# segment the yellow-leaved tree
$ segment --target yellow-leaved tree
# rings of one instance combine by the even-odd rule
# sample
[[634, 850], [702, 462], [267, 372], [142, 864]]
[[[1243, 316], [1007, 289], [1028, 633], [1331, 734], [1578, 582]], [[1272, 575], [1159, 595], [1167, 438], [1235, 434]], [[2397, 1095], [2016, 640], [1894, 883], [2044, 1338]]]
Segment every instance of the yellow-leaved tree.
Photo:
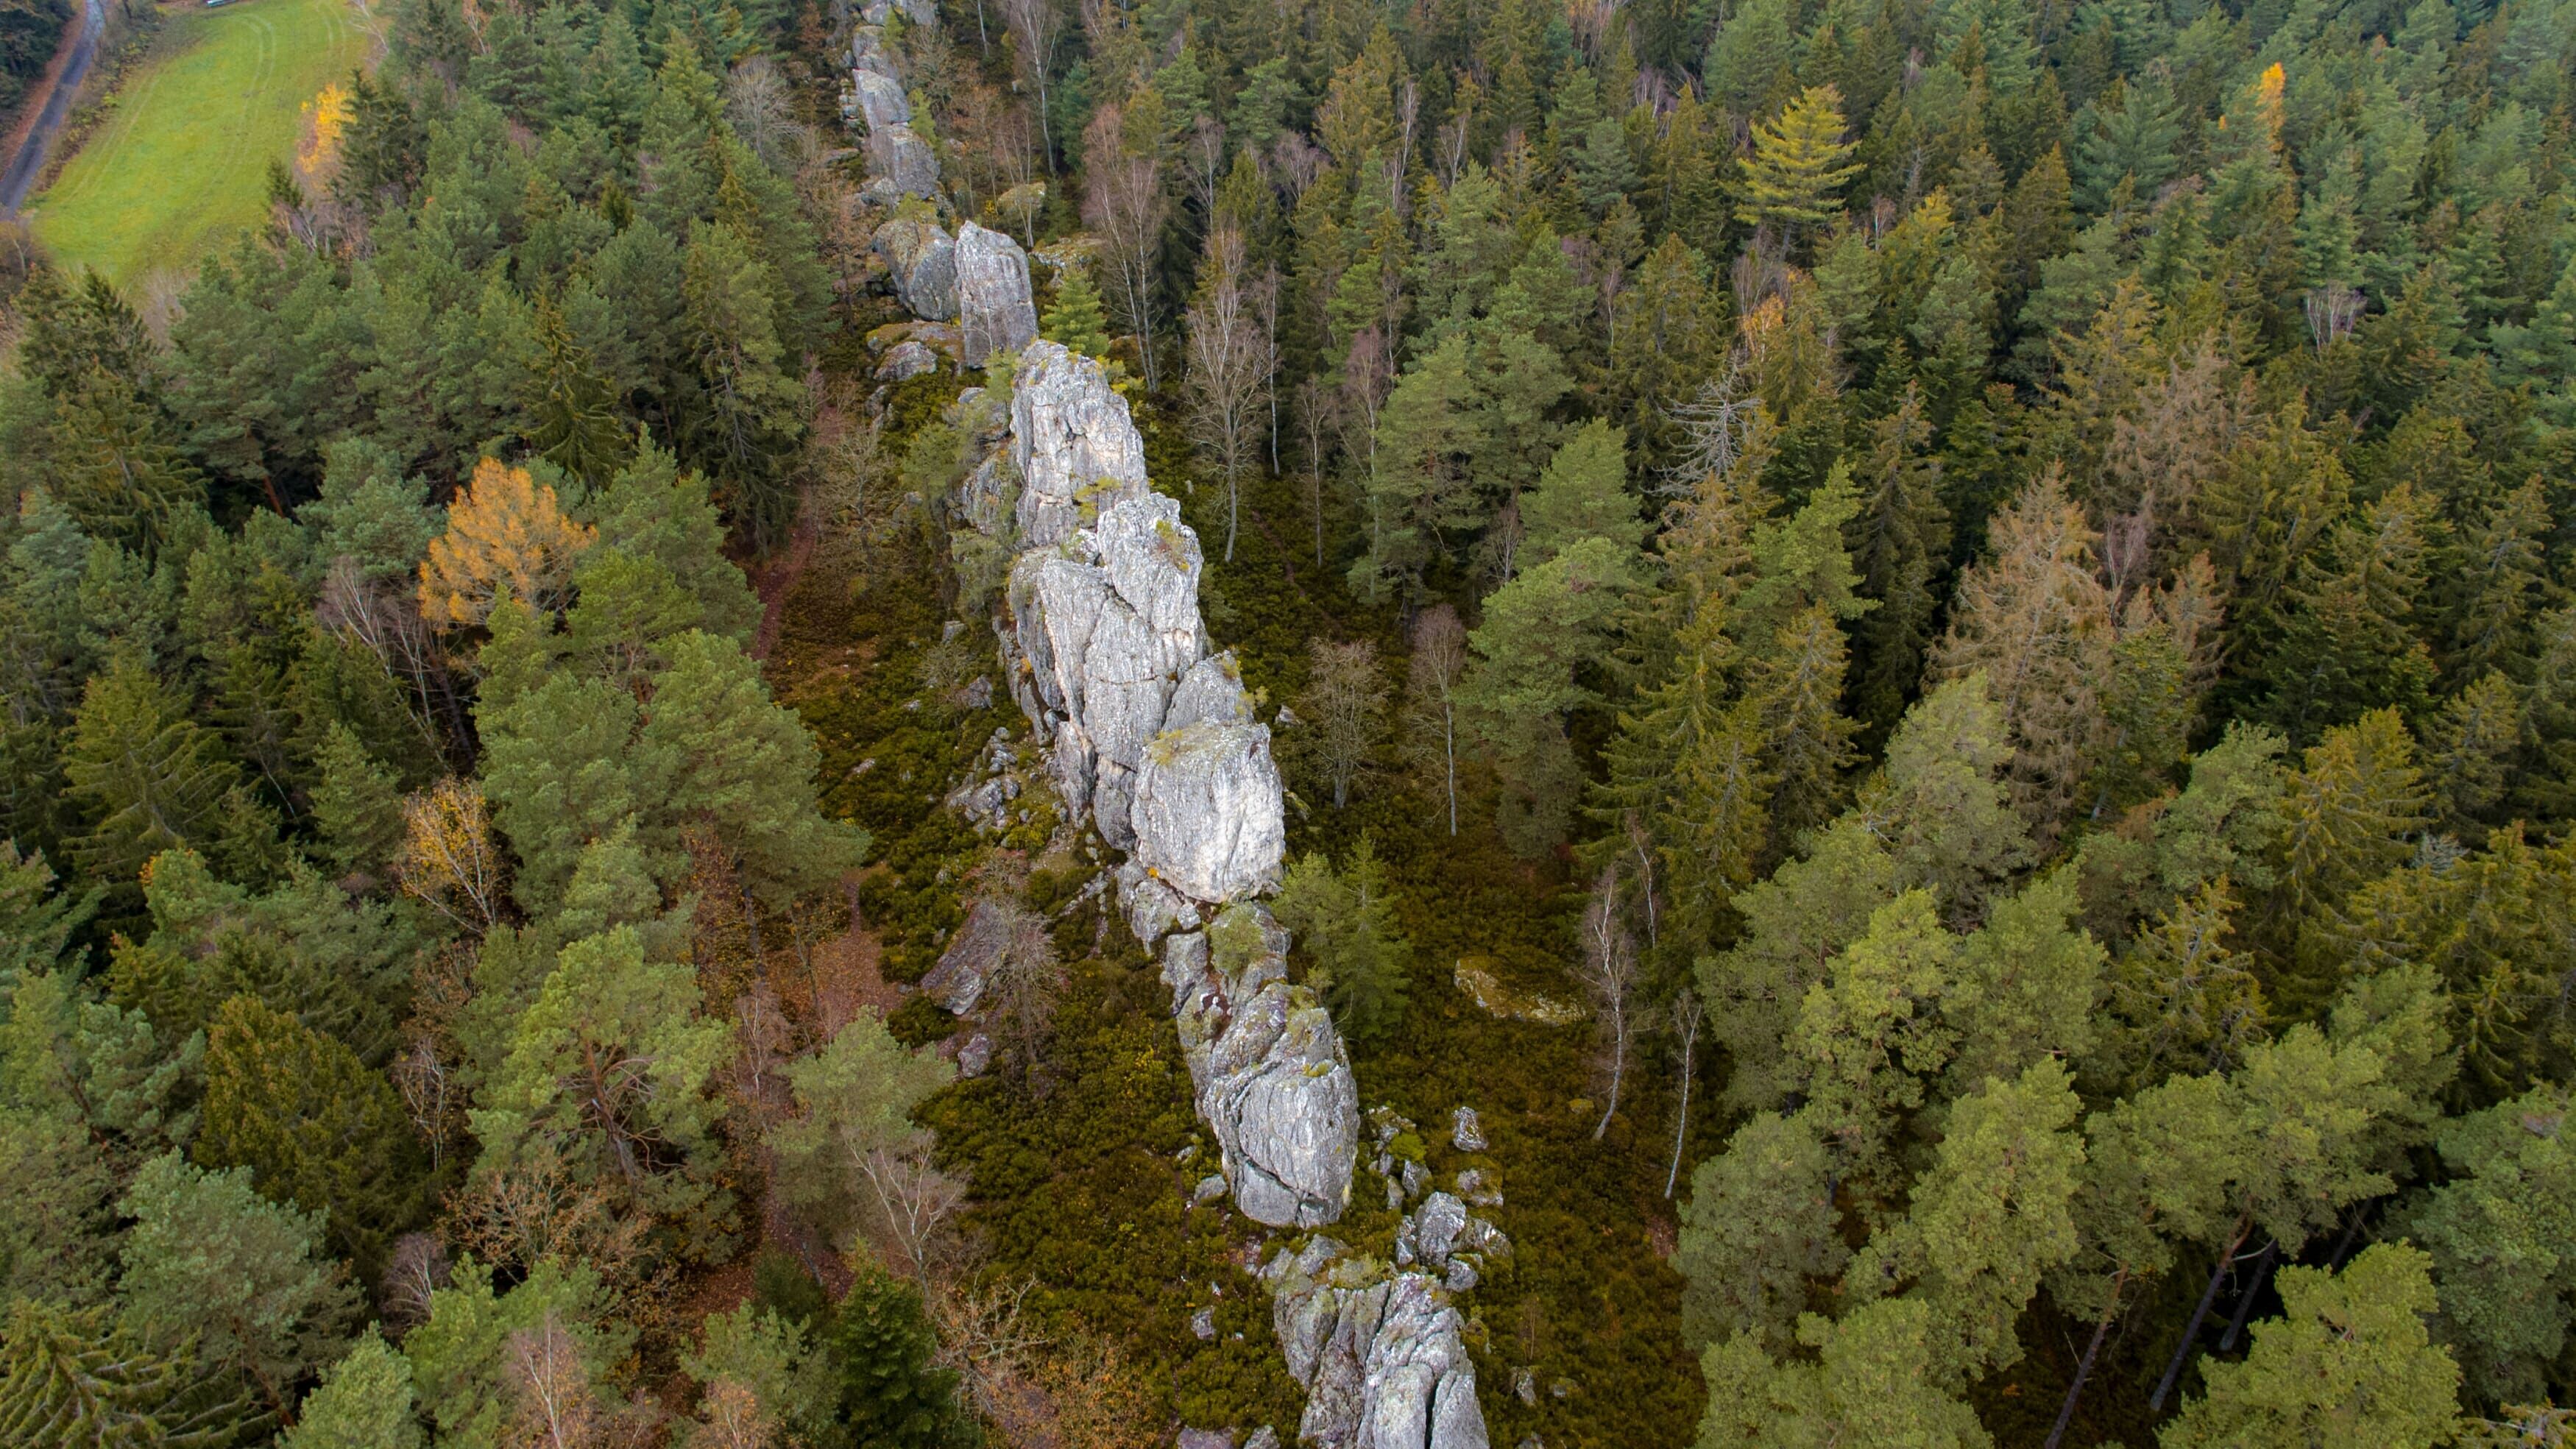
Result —
[[561, 604], [577, 556], [595, 540], [596, 530], [565, 515], [551, 486], [537, 484], [529, 472], [485, 457], [447, 512], [447, 532], [431, 542], [427, 559], [420, 565], [420, 602], [424, 617], [436, 628], [477, 627], [486, 621], [502, 588], [542, 612]]

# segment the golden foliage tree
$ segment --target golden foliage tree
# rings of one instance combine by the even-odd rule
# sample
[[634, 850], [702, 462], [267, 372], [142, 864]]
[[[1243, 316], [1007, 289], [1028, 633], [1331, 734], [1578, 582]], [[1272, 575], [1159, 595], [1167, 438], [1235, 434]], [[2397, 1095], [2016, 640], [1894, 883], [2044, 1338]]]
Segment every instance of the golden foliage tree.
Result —
[[427, 559], [420, 565], [420, 602], [423, 615], [434, 627], [475, 627], [485, 622], [502, 590], [540, 610], [558, 606], [569, 583], [575, 558], [595, 540], [596, 530], [564, 515], [551, 486], [537, 484], [528, 471], [485, 458], [480, 461], [468, 486], [449, 508], [447, 532], [431, 542]]

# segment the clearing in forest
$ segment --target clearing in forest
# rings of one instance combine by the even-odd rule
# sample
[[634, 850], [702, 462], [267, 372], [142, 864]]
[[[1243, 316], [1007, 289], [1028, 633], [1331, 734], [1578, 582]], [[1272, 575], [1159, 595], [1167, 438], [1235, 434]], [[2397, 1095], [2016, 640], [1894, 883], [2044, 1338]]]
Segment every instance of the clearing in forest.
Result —
[[374, 23], [363, 6], [347, 0], [236, 0], [212, 8], [192, 2], [171, 17], [150, 58], [133, 71], [113, 100], [113, 112], [26, 211], [36, 235], [65, 266], [92, 265], [130, 289], [156, 273], [185, 271], [237, 229], [258, 223], [265, 212], [268, 162], [293, 158], [308, 139], [315, 97], [369, 59]]

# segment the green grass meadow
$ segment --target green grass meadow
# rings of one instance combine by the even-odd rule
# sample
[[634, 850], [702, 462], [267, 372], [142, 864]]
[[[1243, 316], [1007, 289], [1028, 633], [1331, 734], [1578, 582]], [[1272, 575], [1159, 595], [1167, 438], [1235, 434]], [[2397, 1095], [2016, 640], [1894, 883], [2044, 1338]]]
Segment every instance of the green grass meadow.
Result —
[[132, 73], [114, 100], [112, 112], [27, 211], [36, 236], [66, 266], [90, 265], [129, 287], [159, 272], [184, 272], [235, 229], [259, 223], [264, 213], [267, 162], [294, 156], [306, 101], [368, 59], [373, 21], [353, 0], [235, 0], [219, 9], [195, 5], [172, 16], [152, 55]]

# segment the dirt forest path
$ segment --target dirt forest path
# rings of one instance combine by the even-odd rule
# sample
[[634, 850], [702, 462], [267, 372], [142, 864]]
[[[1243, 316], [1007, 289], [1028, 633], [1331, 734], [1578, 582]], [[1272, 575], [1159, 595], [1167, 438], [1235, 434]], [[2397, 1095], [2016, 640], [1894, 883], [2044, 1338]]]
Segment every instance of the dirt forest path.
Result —
[[45, 166], [60, 128], [92, 65], [106, 17], [102, 0], [84, 0], [79, 26], [48, 72], [41, 106], [32, 112], [32, 121], [24, 124], [5, 170], [0, 170], [0, 214], [14, 215]]

